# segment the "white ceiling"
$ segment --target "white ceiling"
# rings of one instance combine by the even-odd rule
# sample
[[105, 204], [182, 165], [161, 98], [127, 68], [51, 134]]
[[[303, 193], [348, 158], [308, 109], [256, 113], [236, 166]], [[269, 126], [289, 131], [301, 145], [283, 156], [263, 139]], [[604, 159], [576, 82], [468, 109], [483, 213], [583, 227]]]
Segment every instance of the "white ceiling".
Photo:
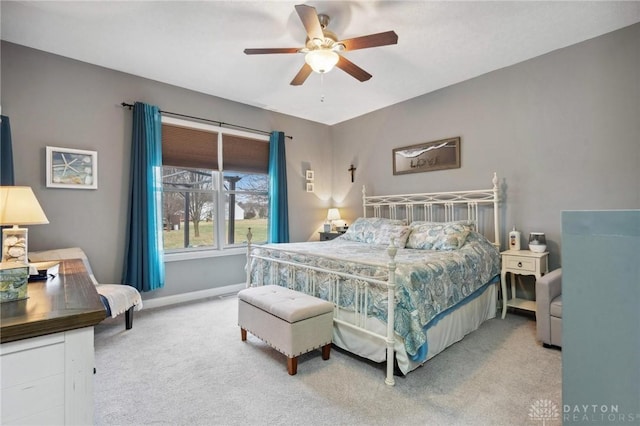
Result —
[[1, 1], [1, 39], [71, 58], [293, 116], [331, 125], [608, 32], [640, 22], [640, 1], [554, 2], [515, 1], [497, 2], [367, 1], [309, 1], [305, 3], [330, 16], [329, 29], [343, 39], [391, 30], [398, 34], [398, 44], [343, 53], [347, 58], [373, 75], [372, 79], [362, 83], [337, 68], [323, 76], [313, 73], [301, 87], [288, 85], [304, 62], [303, 54], [244, 55], [243, 49], [249, 47], [303, 47], [306, 34], [293, 6], [304, 1], [120, 1]]

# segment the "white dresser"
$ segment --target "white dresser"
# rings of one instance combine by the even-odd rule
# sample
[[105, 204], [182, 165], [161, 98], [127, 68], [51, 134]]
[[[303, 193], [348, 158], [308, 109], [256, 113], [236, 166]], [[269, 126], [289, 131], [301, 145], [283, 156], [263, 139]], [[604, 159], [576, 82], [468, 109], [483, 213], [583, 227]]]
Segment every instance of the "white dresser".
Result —
[[93, 423], [94, 325], [105, 318], [105, 311], [81, 261], [64, 261], [57, 277], [44, 282], [28, 283], [28, 300], [3, 303], [0, 308], [2, 317], [0, 355], [0, 423], [4, 425], [88, 425]]

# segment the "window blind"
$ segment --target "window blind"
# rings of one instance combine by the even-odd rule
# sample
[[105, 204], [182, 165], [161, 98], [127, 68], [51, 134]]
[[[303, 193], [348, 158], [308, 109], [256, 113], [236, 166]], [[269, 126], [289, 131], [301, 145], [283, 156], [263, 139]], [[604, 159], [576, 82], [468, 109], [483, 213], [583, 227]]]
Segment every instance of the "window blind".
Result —
[[217, 133], [200, 129], [196, 129], [174, 125], [162, 124], [162, 157], [163, 165], [185, 168], [196, 168], [218, 170]]
[[[184, 168], [195, 168], [219, 170], [218, 132], [162, 123], [162, 147], [163, 165]], [[258, 173], [268, 173], [269, 145], [267, 141], [229, 134], [222, 134], [222, 163], [224, 170], [241, 172]]]
[[268, 141], [254, 139], [227, 134], [223, 134], [223, 166], [224, 170], [241, 172], [258, 173], [268, 173], [269, 150], [269, 145]]

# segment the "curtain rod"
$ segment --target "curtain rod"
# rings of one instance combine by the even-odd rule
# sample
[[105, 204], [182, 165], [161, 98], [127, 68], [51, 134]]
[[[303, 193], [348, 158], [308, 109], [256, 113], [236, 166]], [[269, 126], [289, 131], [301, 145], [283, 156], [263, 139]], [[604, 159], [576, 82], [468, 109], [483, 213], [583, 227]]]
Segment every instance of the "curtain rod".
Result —
[[[238, 125], [236, 125], [219, 121], [198, 117], [183, 114], [167, 111], [160, 110], [161, 114], [171, 115], [179, 117], [188, 118], [197, 120], [216, 124], [219, 126], [224, 126], [237, 128], [267, 135], [271, 135], [271, 132], [260, 130]], [[130, 110], [135, 106], [122, 101], [121, 106]], [[285, 135], [286, 138], [293, 139], [292, 136]]]

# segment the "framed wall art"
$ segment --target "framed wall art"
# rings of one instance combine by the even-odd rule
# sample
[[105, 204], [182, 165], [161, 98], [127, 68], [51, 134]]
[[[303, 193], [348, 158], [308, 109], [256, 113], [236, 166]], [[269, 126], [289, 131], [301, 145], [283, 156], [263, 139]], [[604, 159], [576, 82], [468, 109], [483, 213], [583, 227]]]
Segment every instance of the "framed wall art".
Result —
[[460, 137], [445, 139], [393, 149], [392, 153], [393, 161], [393, 174], [397, 175], [448, 169], [456, 168], [460, 168]]
[[93, 151], [46, 146], [46, 186], [50, 188], [93, 189], [97, 189], [98, 167], [98, 153]]
[[307, 182], [306, 185], [306, 192], [310, 192], [313, 193], [314, 191], [314, 183], [310, 182]]

